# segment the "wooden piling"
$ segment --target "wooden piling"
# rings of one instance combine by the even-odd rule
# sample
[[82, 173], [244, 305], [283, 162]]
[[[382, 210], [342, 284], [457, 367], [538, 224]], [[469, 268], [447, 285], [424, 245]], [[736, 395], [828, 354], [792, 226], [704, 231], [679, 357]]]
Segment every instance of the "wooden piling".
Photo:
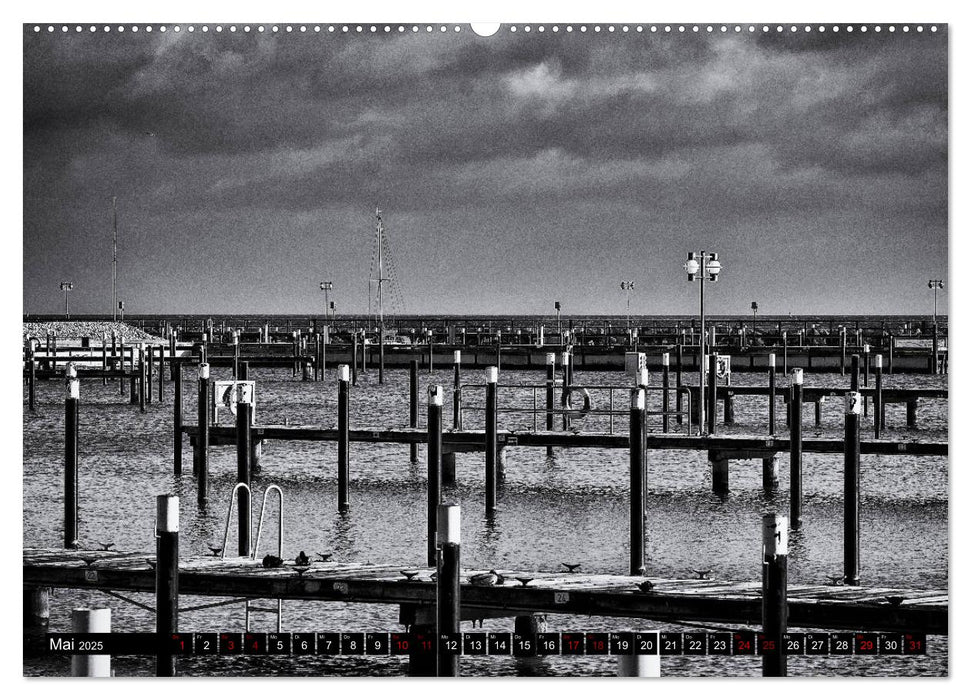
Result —
[[487, 367], [486, 372], [485, 434], [485, 464], [486, 516], [491, 517], [495, 515], [496, 507], [496, 487], [497, 483], [496, 468], [496, 463], [498, 455], [497, 416], [497, 393], [498, 371], [496, 367]]
[[427, 407], [427, 537], [427, 564], [433, 567], [436, 563], [436, 534], [438, 527], [438, 510], [441, 503], [443, 393], [441, 385], [428, 386]]
[[[156, 612], [156, 631], [162, 640], [167, 640], [178, 631], [179, 588], [179, 499], [177, 495], [165, 494], [156, 497]], [[172, 654], [168, 645], [163, 642], [160, 646], [156, 659], [156, 677], [173, 677], [176, 672], [176, 656]]]
[[250, 556], [251, 524], [251, 507], [250, 502], [252, 443], [251, 435], [252, 417], [252, 405], [240, 392], [236, 405], [237, 484], [246, 484], [247, 489], [239, 489], [237, 493], [238, 517], [238, 556]]
[[120, 395], [124, 397], [126, 390], [126, 384], [131, 383], [125, 381], [124, 373], [125, 371], [125, 354], [126, 350], [125, 345], [125, 337], [121, 335], [119, 345], [119, 353], [118, 357], [120, 362], [120, 369], [123, 375], [119, 377], [119, 383]]
[[[569, 367], [569, 353], [566, 351], [561, 351], [561, 363], [563, 387], [562, 392], [563, 397], [570, 386]], [[570, 420], [567, 414], [564, 412], [562, 416], [562, 429], [565, 431], [570, 429]]]
[[[554, 428], [554, 408], [555, 386], [555, 362], [556, 358], [555, 353], [546, 353], [546, 393], [545, 397], [546, 409], [546, 430], [551, 432]], [[546, 453], [548, 457], [553, 455], [553, 446], [547, 446]]]
[[717, 354], [712, 353], [708, 355], [708, 375], [707, 397], [700, 397], [702, 401], [707, 403], [706, 409], [707, 421], [707, 433], [713, 437], [716, 433], [717, 403]]
[[777, 454], [771, 456], [762, 458], [762, 481], [763, 491], [767, 494], [773, 493], [777, 490], [779, 481], [778, 473], [779, 471], [779, 458]]
[[[103, 332], [102, 335], [102, 371], [106, 373], [109, 368], [108, 364], [107, 351], [107, 334]], [[107, 386], [107, 373], [103, 378], [103, 386]]]
[[358, 335], [356, 331], [352, 335], [352, 362], [351, 369], [352, 383], [355, 387], [357, 385], [358, 369]]
[[154, 344], [143, 344], [141, 356], [142, 366], [142, 380], [141, 395], [143, 395], [141, 402], [144, 409], [144, 404], [153, 402], [152, 379], [152, 371], [154, 363]]
[[763, 677], [781, 677], [787, 675], [787, 657], [785, 645], [785, 637], [787, 629], [787, 527], [786, 517], [773, 514], [763, 515], [762, 526], [763, 560], [762, 585], [762, 613], [764, 644], [762, 652]]
[[159, 403], [164, 402], [164, 376], [165, 354], [165, 346], [159, 343], [158, 350], [158, 399]]
[[797, 530], [801, 528], [802, 497], [802, 411], [803, 387], [803, 371], [799, 368], [793, 368], [791, 375], [789, 412], [790, 418], [790, 520], [792, 529]]
[[233, 357], [232, 370], [232, 379], [239, 379], [238, 372], [238, 367], [240, 355], [240, 340], [238, 331], [234, 330], [232, 333]]
[[460, 531], [461, 517], [460, 506], [456, 504], [441, 504], [438, 509], [437, 520], [439, 524], [437, 537], [440, 554], [437, 561], [437, 618], [439, 638], [436, 642], [438, 646], [438, 677], [459, 677], [459, 655], [445, 651], [440, 641], [442, 634], [456, 634], [460, 632], [461, 609], [460, 570], [461, 565], [460, 546]]
[[894, 366], [895, 336], [891, 333], [888, 339], [888, 373], [892, 374]]
[[[418, 368], [418, 361], [413, 359], [410, 362], [410, 370], [409, 377], [410, 381], [409, 404], [410, 427], [415, 428], [419, 428], [419, 391]], [[418, 462], [418, 443], [411, 443], [410, 448], [410, 460], [413, 464]]]
[[384, 384], [384, 365], [385, 361], [384, 338], [384, 332], [385, 334], [383, 323], [379, 332], [379, 384]]
[[880, 440], [881, 430], [883, 427], [884, 413], [882, 393], [882, 355], [878, 354], [874, 357], [874, 385], [873, 416], [874, 438]]
[[181, 363], [172, 363], [173, 376], [175, 385], [174, 389], [173, 424], [174, 450], [174, 475], [179, 476], [182, 472], [182, 428], [183, 418], [182, 411], [183, 407], [182, 398], [183, 389], [182, 378], [182, 367]]
[[661, 355], [662, 371], [662, 385], [663, 389], [662, 396], [662, 431], [668, 434], [670, 419], [668, 412], [670, 409], [669, 390], [670, 382], [670, 354], [666, 352]]
[[860, 473], [860, 416], [862, 405], [862, 395], [858, 392], [850, 392], [845, 396], [844, 419], [845, 423], [844, 440], [844, 583], [848, 585], [859, 585], [859, 495]]
[[238, 369], [238, 381], [247, 381], [249, 374], [249, 361], [240, 361]]
[[853, 354], [851, 358], [850, 390], [854, 392], [858, 392], [860, 388], [860, 356], [857, 354]]
[[[111, 632], [111, 613], [110, 608], [75, 608], [71, 613], [72, 631], [79, 634], [106, 634]], [[71, 677], [111, 677], [111, 663], [110, 656], [105, 654], [76, 654], [71, 656]]]
[[813, 402], [814, 408], [814, 424], [817, 428], [821, 426], [822, 418], [822, 403], [824, 399], [820, 398]]
[[847, 345], [847, 335], [845, 327], [841, 326], [840, 331], [841, 354], [840, 361], [840, 369], [841, 375], [845, 375], [846, 367]]
[[78, 504], [79, 496], [78, 477], [79, 381], [76, 376], [72, 376], [73, 365], [67, 365], [67, 392], [65, 402], [65, 453], [64, 494], [64, 548], [78, 548]]
[[683, 398], [680, 389], [683, 384], [682, 374], [683, 364], [683, 347], [680, 341], [676, 348], [676, 369], [675, 384], [676, 388], [675, 395], [677, 418], [677, 423], [679, 426], [683, 424]]
[[338, 370], [338, 509], [341, 514], [349, 511], [349, 389], [349, 369], [347, 365], [339, 365]]
[[205, 508], [208, 498], [209, 418], [210, 414], [209, 407], [210, 383], [208, 363], [201, 363], [198, 368], [198, 424], [199, 428], [194, 451], [194, 472], [198, 480], [197, 497], [199, 508]]
[[783, 352], [783, 366], [782, 370], [783, 374], [788, 374], [788, 351], [787, 332], [783, 330], [782, 334]]
[[298, 365], [300, 364], [298, 359], [299, 351], [299, 331], [292, 331], [292, 354], [294, 359], [293, 362], [292, 375], [295, 379], [299, 368]]
[[646, 390], [639, 386], [631, 391], [629, 447], [630, 453], [630, 576], [643, 575], [644, 567], [645, 529], [645, 451], [644, 434], [646, 427]]
[[774, 353], [768, 354], [768, 384], [769, 388], [768, 407], [769, 435], [774, 437], [775, 433], [776, 417], [776, 357]]
[[[457, 350], [453, 352], [453, 419], [452, 423], [453, 429], [458, 430], [462, 428], [461, 407], [461, 351]], [[454, 453], [452, 458], [453, 464], [453, 474], [454, 472]]]
[[918, 399], [911, 399], [906, 402], [906, 426], [909, 428], [915, 428], [917, 423], [917, 413]]
[[174, 380], [176, 373], [181, 366], [181, 364], [176, 361], [177, 354], [176, 341], [177, 331], [173, 331], [169, 338], [170, 375], [170, 379]]
[[31, 412], [36, 412], [36, 371], [35, 350], [35, 346], [33, 340], [29, 340], [28, 359], [28, 407]]

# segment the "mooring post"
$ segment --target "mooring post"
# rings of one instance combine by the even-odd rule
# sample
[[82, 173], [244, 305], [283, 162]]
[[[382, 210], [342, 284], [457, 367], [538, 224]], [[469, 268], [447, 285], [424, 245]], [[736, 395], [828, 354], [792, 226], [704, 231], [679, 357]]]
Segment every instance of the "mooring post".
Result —
[[251, 524], [250, 488], [251, 484], [251, 458], [252, 444], [251, 440], [252, 404], [240, 391], [236, 406], [237, 483], [246, 485], [247, 489], [239, 489], [237, 493], [238, 517], [238, 556], [250, 556]]
[[159, 344], [158, 349], [158, 400], [160, 403], [164, 402], [164, 376], [165, 354], [165, 347], [163, 344]]
[[874, 376], [875, 384], [874, 389], [873, 416], [874, 438], [880, 439], [883, 426], [884, 414], [882, 395], [882, 355], [878, 354], [874, 358]]
[[152, 403], [153, 390], [152, 383], [152, 371], [154, 363], [154, 344], [143, 344], [142, 347], [141, 359], [143, 363], [142, 373], [143, 381], [141, 393], [144, 397], [141, 402], [144, 410], [144, 403]]
[[[418, 369], [418, 361], [413, 358], [410, 362], [409, 385], [410, 391], [409, 395], [410, 419], [410, 428], [419, 428], [419, 392]], [[413, 442], [410, 445], [410, 461], [415, 464], [418, 460], [418, 444]]]
[[173, 381], [177, 370], [177, 365], [176, 361], [177, 353], [176, 344], [178, 331], [174, 330], [173, 331], [169, 338], [170, 378]]
[[108, 360], [107, 355], [107, 334], [102, 331], [102, 370], [105, 374], [103, 376], [103, 386], [107, 385]]
[[634, 576], [644, 574], [645, 525], [645, 445], [644, 438], [646, 415], [646, 392], [644, 388], [639, 387], [631, 390], [629, 446], [630, 460], [630, 575]]
[[208, 497], [208, 463], [209, 441], [209, 396], [210, 392], [209, 363], [201, 363], [198, 370], [198, 429], [194, 454], [194, 471], [198, 480], [198, 503], [200, 508], [205, 508]]
[[117, 356], [117, 336], [116, 331], [112, 328], [111, 335], [111, 357], [110, 368], [115, 371], [118, 367]]
[[385, 334], [383, 323], [379, 331], [379, 384], [384, 384], [384, 364], [385, 360], [384, 341], [384, 332]]
[[120, 368], [121, 374], [119, 377], [119, 383], [120, 395], [124, 396], [126, 391], [126, 387], [130, 382], [126, 382], [125, 373], [125, 354], [126, 350], [125, 345], [125, 337], [121, 335], [119, 345], [119, 353], [118, 358], [120, 362]]
[[778, 473], [779, 469], [779, 456], [776, 454], [762, 458], [762, 481], [763, 491], [767, 494], [772, 494], [777, 490], [779, 481]]
[[[569, 368], [569, 353], [566, 351], [561, 351], [561, 364], [563, 380], [563, 384], [562, 395], [565, 395], [571, 385], [570, 383]], [[562, 416], [562, 424], [564, 432], [570, 428], [570, 419], [565, 411]]]
[[292, 343], [293, 365], [293, 372], [292, 376], [295, 378], [297, 376], [299, 361], [298, 357], [299, 353], [299, 331], [292, 331]]
[[321, 375], [321, 337], [320, 333], [315, 331], [313, 335], [314, 345], [314, 361], [313, 368], [314, 366], [313, 380], [316, 382], [320, 381]]
[[763, 515], [762, 527], [763, 562], [762, 583], [762, 612], [764, 643], [762, 655], [764, 677], [782, 677], [787, 675], [787, 656], [784, 642], [787, 629], [787, 542], [788, 536], [786, 518], [775, 514]]
[[233, 330], [232, 335], [233, 354], [232, 373], [232, 379], [238, 379], [238, 368], [240, 353], [239, 335], [237, 330]]
[[848, 585], [859, 585], [859, 494], [860, 472], [860, 418], [862, 399], [860, 392], [850, 391], [845, 398], [844, 470], [844, 583]]
[[[162, 640], [167, 640], [178, 631], [179, 589], [179, 497], [171, 494], [157, 495], [156, 502], [157, 511], [156, 520], [157, 539], [156, 544], [156, 631]], [[176, 671], [176, 657], [164, 642], [160, 646], [156, 659], [156, 675], [160, 677], [173, 677]]]
[[670, 409], [669, 390], [670, 382], [670, 354], [666, 352], [661, 355], [662, 369], [662, 385], [663, 389], [662, 396], [662, 431], [665, 433], [669, 432], [669, 417], [668, 412]]
[[369, 357], [368, 358], [367, 341], [366, 334], [362, 330], [361, 355], [361, 371], [365, 373], [367, 372], [367, 364]]
[[348, 365], [339, 365], [338, 370], [338, 508], [340, 513], [346, 513], [349, 509], [349, 370]]
[[65, 549], [78, 548], [78, 500], [79, 496], [78, 477], [79, 388], [79, 381], [74, 372], [73, 363], [67, 366], [67, 390], [65, 402], [65, 463], [64, 486], [64, 545]]
[[248, 361], [240, 361], [238, 369], [238, 381], [248, 381], [248, 371], [249, 365]]
[[46, 338], [47, 347], [46, 350], [46, 355], [48, 356], [47, 365], [50, 370], [55, 371], [56, 369], [56, 345], [53, 331], [48, 331]]
[[436, 534], [438, 527], [437, 517], [441, 499], [442, 449], [442, 431], [443, 391], [440, 385], [428, 386], [427, 407], [427, 534], [427, 564], [433, 567], [436, 563]]
[[683, 401], [681, 389], [682, 385], [683, 349], [680, 341], [676, 349], [676, 369], [675, 382], [676, 390], [675, 395], [677, 418], [677, 422], [679, 426], [683, 424]]
[[439, 638], [435, 640], [438, 647], [438, 677], [457, 677], [459, 673], [459, 654], [449, 653], [441, 642], [441, 635], [456, 634], [460, 631], [461, 608], [460, 587], [460, 533], [461, 517], [460, 506], [456, 504], [441, 504], [438, 509], [437, 520], [439, 524], [437, 537], [440, 554], [437, 563], [437, 586], [438, 630]]
[[452, 426], [454, 430], [458, 430], [462, 428], [461, 406], [461, 351], [457, 350], [453, 352], [453, 417]]
[[28, 350], [28, 407], [31, 412], [36, 412], [36, 373], [35, 346], [33, 340], [28, 340], [29, 345]]
[[847, 334], [845, 326], [840, 326], [840, 340], [841, 348], [840, 369], [841, 375], [845, 375], [846, 367], [847, 345]]
[[851, 365], [850, 388], [851, 392], [858, 392], [860, 387], [860, 357], [857, 353], [851, 356]]
[[821, 426], [822, 414], [822, 408], [823, 398], [821, 397], [813, 402], [814, 406], [814, 424], [817, 428]]
[[895, 336], [891, 333], [888, 339], [888, 373], [892, 374], [893, 372], [894, 364]]
[[791, 375], [790, 398], [790, 518], [792, 530], [798, 530], [801, 526], [802, 496], [802, 410], [803, 388], [803, 371], [799, 368], [793, 368]]
[[768, 356], [768, 385], [769, 389], [768, 408], [769, 436], [775, 436], [776, 390], [776, 354], [771, 352]]
[[486, 372], [485, 432], [485, 465], [486, 517], [494, 516], [496, 509], [496, 487], [497, 483], [496, 468], [496, 463], [498, 455], [497, 442], [497, 393], [498, 371], [497, 367], [487, 367]]
[[707, 417], [707, 433], [713, 437], [716, 433], [717, 403], [717, 353], [711, 353], [708, 357], [708, 377], [707, 398], [701, 397], [701, 401], [707, 401], [706, 413]]
[[[555, 378], [555, 353], [546, 353], [546, 424], [546, 430], [552, 432], [554, 428], [554, 416]], [[553, 447], [548, 445], [546, 448], [546, 453], [549, 458], [553, 453]]]
[[352, 362], [351, 366], [352, 370], [352, 382], [355, 387], [357, 383], [358, 369], [358, 336], [357, 332], [352, 332]]
[[782, 331], [783, 355], [783, 366], [782, 370], [783, 374], [788, 374], [788, 352], [787, 331]]
[[[77, 608], [71, 611], [72, 632], [81, 634], [90, 633], [99, 633], [103, 634], [111, 632], [111, 608]], [[111, 656], [103, 654], [76, 654], [71, 656], [71, 677], [111, 677]]]
[[136, 375], [135, 346], [131, 345], [129, 348], [130, 374], [129, 383], [129, 402], [132, 406], [138, 402], [138, 384], [140, 377], [140, 373]]
[[[869, 385], [870, 363], [870, 345], [866, 343], [863, 347], [863, 386], [868, 387]], [[862, 397], [863, 410], [863, 414], [865, 417], [868, 413], [868, 401], [866, 396]]]
[[22, 590], [23, 599], [23, 631], [25, 654], [43, 654], [48, 652], [45, 635], [49, 631], [50, 611], [50, 597], [53, 589], [45, 586], [24, 586]]
[[183, 390], [182, 381], [182, 367], [181, 363], [172, 362], [172, 368], [174, 375], [174, 394], [175, 392], [173, 411], [174, 463], [174, 474], [178, 476], [182, 473], [182, 395]]

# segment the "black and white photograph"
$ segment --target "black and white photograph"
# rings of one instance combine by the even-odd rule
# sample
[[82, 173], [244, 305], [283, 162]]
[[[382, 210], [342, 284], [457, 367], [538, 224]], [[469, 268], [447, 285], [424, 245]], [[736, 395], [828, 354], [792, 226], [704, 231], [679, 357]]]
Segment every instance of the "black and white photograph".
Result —
[[951, 579], [949, 436], [950, 327], [949, 224], [949, 24], [945, 22], [294, 22], [120, 22], [79, 8], [94, 21], [23, 23], [22, 402], [23, 677], [573, 677], [948, 677]]

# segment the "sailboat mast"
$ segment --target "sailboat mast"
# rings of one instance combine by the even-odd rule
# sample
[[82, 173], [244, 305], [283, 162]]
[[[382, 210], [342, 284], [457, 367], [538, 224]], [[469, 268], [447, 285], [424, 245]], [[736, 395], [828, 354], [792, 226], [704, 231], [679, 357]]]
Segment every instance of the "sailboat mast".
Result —
[[378, 301], [379, 323], [380, 328], [383, 334], [384, 327], [383, 308], [383, 284], [384, 280], [383, 265], [383, 222], [381, 216], [381, 212], [378, 208], [376, 211], [377, 224], [378, 252], [378, 265], [379, 269], [378, 278]]

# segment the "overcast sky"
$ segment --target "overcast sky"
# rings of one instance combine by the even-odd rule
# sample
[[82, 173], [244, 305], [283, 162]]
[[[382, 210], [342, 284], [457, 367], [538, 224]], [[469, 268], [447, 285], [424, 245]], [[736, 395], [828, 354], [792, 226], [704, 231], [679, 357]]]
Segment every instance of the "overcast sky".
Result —
[[698, 293], [680, 270], [687, 250], [719, 251], [724, 273], [708, 297], [712, 314], [747, 314], [754, 299], [763, 313], [929, 313], [934, 302], [926, 280], [947, 277], [947, 33], [734, 34], [510, 33], [478, 38], [464, 26], [462, 32], [377, 35], [148, 32], [40, 34], [24, 29], [24, 311], [42, 313], [62, 310], [61, 281], [74, 281], [73, 312], [111, 312], [111, 197], [118, 196], [120, 294], [129, 313], [320, 313], [324, 303], [318, 282], [332, 279], [339, 313], [366, 311], [376, 206], [383, 212], [406, 313], [551, 313], [555, 298], [567, 313], [625, 313], [621, 280], [634, 280], [633, 313], [695, 313]]

